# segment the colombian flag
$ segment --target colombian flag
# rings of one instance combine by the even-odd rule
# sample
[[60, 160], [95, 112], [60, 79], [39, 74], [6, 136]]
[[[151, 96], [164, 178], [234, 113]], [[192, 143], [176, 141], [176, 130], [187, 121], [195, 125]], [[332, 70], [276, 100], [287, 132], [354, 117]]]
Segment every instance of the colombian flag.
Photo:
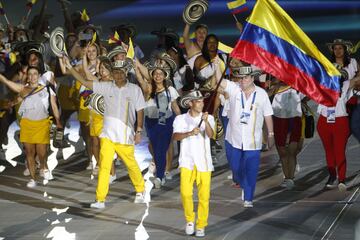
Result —
[[308, 96], [317, 102], [327, 106], [335, 106], [339, 95], [340, 86], [339, 81], [340, 77], [340, 73], [326, 57], [318, 50], [314, 44], [278, 4], [273, 0], [258, 0], [255, 5], [252, 13], [245, 24], [244, 29], [236, 46], [230, 56], [237, 58], [254, 65], [260, 68], [281, 80], [292, 87]]
[[245, 11], [249, 9], [245, 6], [244, 5], [246, 4], [246, 0], [236, 0], [234, 1], [228, 2], [227, 5], [228, 9], [231, 10], [232, 15], [233, 14], [237, 14]]

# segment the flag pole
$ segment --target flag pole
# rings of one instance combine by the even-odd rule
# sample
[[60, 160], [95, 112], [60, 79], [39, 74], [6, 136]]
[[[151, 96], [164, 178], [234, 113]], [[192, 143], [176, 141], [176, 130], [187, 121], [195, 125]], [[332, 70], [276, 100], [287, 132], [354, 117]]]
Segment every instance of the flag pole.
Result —
[[[229, 58], [228, 58], [225, 68], [219, 81], [217, 84], [216, 88], [215, 89], [211, 94], [211, 96], [210, 100], [206, 106], [205, 108], [205, 112], [208, 112], [209, 109], [213, 101], [214, 101], [217, 94], [217, 91], [220, 86], [220, 85], [226, 74], [226, 72], [229, 66]], [[198, 126], [200, 128], [201, 125], [203, 121], [203, 120], [202, 118]]]
[[232, 15], [237, 23], [238, 22], [239, 22], [238, 18], [237, 18], [236, 14], [232, 13]]

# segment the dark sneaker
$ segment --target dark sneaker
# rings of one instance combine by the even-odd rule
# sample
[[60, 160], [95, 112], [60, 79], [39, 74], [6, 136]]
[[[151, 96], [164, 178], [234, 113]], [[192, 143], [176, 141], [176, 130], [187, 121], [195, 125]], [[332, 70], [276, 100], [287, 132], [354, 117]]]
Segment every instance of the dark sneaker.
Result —
[[331, 189], [336, 188], [337, 186], [336, 180], [337, 181], [336, 177], [330, 176], [325, 186], [326, 188]]

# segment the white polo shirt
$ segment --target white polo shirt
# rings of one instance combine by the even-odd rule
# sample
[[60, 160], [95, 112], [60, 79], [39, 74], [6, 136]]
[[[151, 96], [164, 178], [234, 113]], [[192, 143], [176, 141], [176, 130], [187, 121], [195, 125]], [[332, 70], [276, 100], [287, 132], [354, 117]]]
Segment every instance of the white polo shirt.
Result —
[[348, 116], [348, 114], [346, 108], [346, 103], [353, 95], [353, 91], [351, 90], [349, 90], [350, 80], [348, 80], [343, 82], [342, 91], [341, 95], [338, 100], [336, 104], [336, 106], [329, 107], [319, 104], [317, 111], [320, 114], [325, 117], [327, 117], [328, 113], [328, 110], [335, 109], [335, 117], [339, 117]]
[[[224, 79], [227, 84], [225, 90], [229, 95], [229, 109], [228, 113], [229, 123], [226, 131], [226, 135], [225, 139], [235, 148], [246, 150], [260, 150], [262, 146], [262, 129], [264, 120], [264, 116], [269, 116], [273, 115], [273, 110], [268, 95], [262, 88], [255, 86], [255, 91], [246, 99], [244, 94], [238, 84], [228, 80]], [[249, 112], [250, 116], [247, 124], [241, 123], [241, 116], [243, 112]], [[243, 110], [241, 96], [243, 94], [244, 106]], [[251, 112], [251, 105], [253, 105]]]
[[100, 82], [95, 81], [93, 84], [93, 92], [100, 94], [104, 97], [104, 103], [105, 107], [103, 129], [100, 138], [109, 138], [113, 143], [128, 144], [134, 144], [134, 126], [136, 119], [136, 112], [145, 108], [146, 104], [141, 89], [137, 85], [130, 83], [126, 83], [123, 87], [119, 88], [114, 81]]
[[[205, 123], [203, 122], [200, 128], [201, 132], [197, 135], [185, 138], [181, 141], [179, 159], [179, 168], [185, 168], [193, 170], [196, 165], [197, 171], [202, 172], [206, 172], [213, 171], [214, 169], [212, 161], [210, 145], [210, 140], [205, 131]], [[201, 120], [201, 115], [195, 118], [191, 116], [188, 111], [188, 113], [183, 114], [176, 117], [173, 124], [173, 133], [183, 133], [191, 131], [196, 127], [197, 127]], [[215, 122], [213, 116], [209, 115], [208, 117], [208, 121], [213, 130], [215, 127]]]
[[272, 104], [273, 109], [274, 113], [274, 116], [280, 118], [287, 118], [300, 117], [302, 116], [301, 101], [305, 96], [294, 89], [290, 88], [288, 88], [288, 89], [275, 94]]

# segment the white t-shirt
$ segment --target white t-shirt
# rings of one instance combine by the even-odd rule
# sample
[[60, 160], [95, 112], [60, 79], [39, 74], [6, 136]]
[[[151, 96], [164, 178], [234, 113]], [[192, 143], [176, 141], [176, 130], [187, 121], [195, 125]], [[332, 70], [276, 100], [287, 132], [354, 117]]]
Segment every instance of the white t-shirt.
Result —
[[95, 82], [93, 84], [93, 89], [94, 93], [101, 94], [104, 98], [105, 107], [103, 129], [100, 137], [110, 139], [113, 143], [128, 144], [134, 144], [134, 126], [136, 119], [136, 112], [145, 108], [146, 104], [141, 89], [136, 85], [131, 83], [127, 83], [121, 88], [117, 87], [114, 81], [104, 82]]
[[[146, 102], [145, 115], [146, 116], [150, 118], [159, 118], [159, 111], [165, 112], [165, 118], [167, 118], [171, 117], [173, 112], [172, 109], [171, 103], [176, 100], [179, 96], [178, 92], [174, 89], [176, 88], [170, 86], [167, 90], [157, 94], [157, 97], [151, 98]], [[156, 98], [157, 98], [159, 106], [159, 109], [156, 103]]]
[[51, 71], [47, 71], [41, 75], [39, 79], [39, 84], [43, 85], [44, 86], [48, 85], [48, 83], [51, 83], [52, 85], [51, 81], [54, 77], [54, 73]]
[[[195, 165], [198, 172], [207, 172], [215, 170], [212, 163], [211, 151], [210, 146], [210, 140], [205, 131], [205, 123], [203, 122], [200, 128], [201, 132], [197, 135], [185, 138], [181, 141], [179, 159], [179, 168], [185, 168], [193, 170]], [[191, 131], [196, 127], [197, 127], [201, 120], [201, 115], [194, 118], [188, 113], [183, 114], [176, 117], [173, 124], [173, 133], [183, 133]], [[215, 122], [213, 116], [209, 115], [208, 117], [208, 121], [210, 125], [214, 130], [215, 127]]]
[[343, 82], [342, 91], [341, 95], [338, 100], [336, 104], [336, 106], [329, 107], [319, 104], [317, 111], [320, 114], [325, 117], [329, 116], [328, 115], [328, 112], [332, 110], [335, 110], [335, 117], [349, 116], [348, 115], [346, 109], [346, 102], [352, 97], [353, 93], [350, 89], [350, 92], [349, 89], [350, 81], [348, 80]]
[[[45, 119], [49, 117], [49, 113], [48, 111], [50, 103], [49, 102], [49, 93], [47, 89], [47, 87], [43, 87], [43, 89], [33, 94], [32, 94], [24, 99], [23, 100], [18, 110], [18, 113], [21, 118], [25, 118], [27, 119], [36, 121]], [[51, 95], [56, 96], [56, 95], [51, 88], [49, 88]]]
[[[227, 84], [225, 90], [229, 95], [229, 109], [228, 113], [229, 123], [226, 131], [226, 135], [225, 139], [235, 148], [246, 150], [260, 150], [262, 146], [262, 129], [264, 120], [264, 116], [269, 116], [273, 115], [273, 110], [268, 95], [262, 88], [255, 86], [255, 91], [250, 95], [248, 99], [245, 99], [245, 95], [238, 84], [225, 79], [224, 80]], [[244, 112], [250, 114], [247, 124], [241, 123], [241, 117]], [[244, 106], [243, 110], [241, 98], [243, 94]]]
[[276, 93], [273, 100], [272, 105], [274, 113], [274, 116], [280, 118], [287, 118], [300, 117], [302, 116], [301, 101], [305, 96], [302, 94], [296, 91], [295, 89], [290, 88], [286, 90], [279, 93]]

